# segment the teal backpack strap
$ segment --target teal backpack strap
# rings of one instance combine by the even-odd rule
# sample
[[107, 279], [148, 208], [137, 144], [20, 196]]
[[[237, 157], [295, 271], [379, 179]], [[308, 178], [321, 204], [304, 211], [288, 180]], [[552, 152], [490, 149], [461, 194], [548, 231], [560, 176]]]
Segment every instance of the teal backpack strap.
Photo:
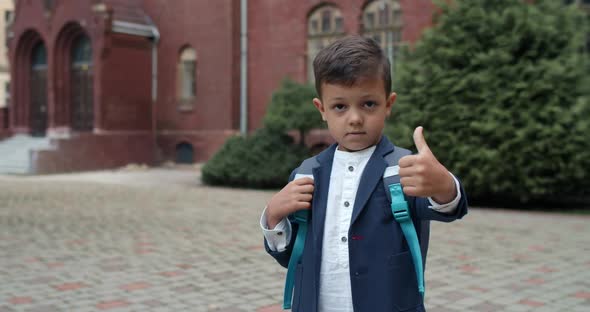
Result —
[[400, 182], [395, 184], [390, 184], [389, 188], [392, 199], [391, 208], [395, 219], [400, 225], [411, 252], [417, 280], [418, 284], [418, 291], [424, 299], [425, 288], [424, 290], [423, 265], [420, 245], [414, 225], [411, 218], [407, 202], [404, 197]]
[[[291, 309], [296, 267], [302, 256], [306, 239], [310, 210], [299, 210], [293, 214], [293, 221], [298, 224], [298, 229], [288, 266], [288, 269], [285, 283], [284, 294], [283, 309]], [[304, 161], [299, 168], [296, 169], [295, 179], [305, 177], [309, 177], [313, 179], [313, 169], [319, 165], [315, 157], [313, 157]]]
[[291, 309], [296, 267], [300, 259], [303, 252], [307, 231], [309, 212], [308, 210], [301, 210], [294, 213], [294, 220], [299, 226], [298, 231], [293, 248], [291, 256], [289, 262], [284, 291], [284, 296], [283, 309]]
[[424, 285], [423, 261], [420, 243], [410, 213], [409, 207], [404, 195], [400, 182], [399, 173], [399, 169], [398, 162], [401, 157], [412, 154], [407, 150], [395, 147], [394, 152], [385, 157], [388, 165], [383, 176], [383, 181], [386, 193], [390, 195], [392, 212], [395, 219], [401, 228], [410, 250], [415, 270], [418, 286], [418, 290], [421, 295], [422, 299], [424, 299], [425, 290]]

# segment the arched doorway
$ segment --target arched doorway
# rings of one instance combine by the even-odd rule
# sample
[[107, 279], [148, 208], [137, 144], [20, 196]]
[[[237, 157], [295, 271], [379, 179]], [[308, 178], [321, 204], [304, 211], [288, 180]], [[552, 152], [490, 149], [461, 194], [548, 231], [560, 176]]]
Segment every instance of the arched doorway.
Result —
[[182, 142], [176, 146], [175, 158], [175, 162], [178, 164], [193, 164], [194, 162], [194, 150], [192, 145], [188, 143], [184, 142]]
[[29, 113], [30, 123], [30, 132], [32, 136], [45, 136], [47, 125], [47, 54], [45, 46], [42, 42], [38, 42], [33, 48], [31, 56], [30, 81], [30, 109]]
[[81, 34], [74, 40], [71, 51], [70, 73], [71, 99], [70, 97], [71, 108], [70, 113], [72, 129], [78, 131], [92, 131], [94, 126], [93, 84], [92, 63], [92, 48], [90, 40], [87, 35]]

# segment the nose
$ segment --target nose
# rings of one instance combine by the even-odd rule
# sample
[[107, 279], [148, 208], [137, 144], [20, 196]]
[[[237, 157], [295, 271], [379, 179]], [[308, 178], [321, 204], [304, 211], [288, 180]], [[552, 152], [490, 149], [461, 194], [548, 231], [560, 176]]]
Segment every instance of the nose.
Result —
[[363, 119], [361, 114], [358, 110], [354, 109], [352, 109], [350, 110], [349, 119], [349, 124], [352, 126], [357, 126], [362, 125]]

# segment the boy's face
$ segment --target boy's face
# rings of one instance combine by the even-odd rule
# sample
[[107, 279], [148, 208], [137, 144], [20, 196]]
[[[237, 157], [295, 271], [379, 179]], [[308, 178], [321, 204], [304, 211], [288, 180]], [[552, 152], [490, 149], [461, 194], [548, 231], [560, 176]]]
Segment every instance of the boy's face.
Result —
[[382, 79], [375, 78], [371, 79], [362, 79], [352, 86], [347, 86], [322, 83], [322, 99], [314, 98], [313, 103], [322, 115], [322, 119], [326, 121], [331, 135], [338, 142], [340, 150], [349, 151], [357, 151], [362, 150], [378, 143], [381, 137], [386, 118], [390, 115], [392, 106], [395, 101], [396, 93], [386, 96], [384, 89], [384, 83]]

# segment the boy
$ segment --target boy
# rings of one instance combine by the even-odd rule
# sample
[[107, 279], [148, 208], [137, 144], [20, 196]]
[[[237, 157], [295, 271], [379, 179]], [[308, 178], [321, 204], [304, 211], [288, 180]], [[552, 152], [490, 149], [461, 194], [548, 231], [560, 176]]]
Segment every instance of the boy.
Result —
[[[310, 210], [310, 215], [302, 257], [296, 267], [293, 312], [355, 312], [425, 311], [407, 242], [399, 225], [394, 219], [383, 183], [384, 172], [388, 166], [383, 157], [398, 149], [381, 134], [397, 95], [391, 92], [390, 63], [376, 42], [359, 36], [351, 36], [340, 39], [322, 50], [314, 60], [314, 71], [318, 96], [312, 101], [320, 113], [336, 143], [317, 156], [318, 167], [313, 171], [313, 179], [308, 177], [294, 180], [294, 170], [288, 184], [269, 201], [261, 219], [267, 252], [283, 266], [287, 267], [299, 226], [289, 216], [299, 210]], [[417, 127], [413, 138], [419, 154], [404, 156], [399, 161], [399, 177], [419, 239], [427, 247], [430, 220], [449, 222], [462, 217], [467, 213], [466, 196], [457, 179], [440, 164], [430, 150], [422, 134], [422, 127]]]

